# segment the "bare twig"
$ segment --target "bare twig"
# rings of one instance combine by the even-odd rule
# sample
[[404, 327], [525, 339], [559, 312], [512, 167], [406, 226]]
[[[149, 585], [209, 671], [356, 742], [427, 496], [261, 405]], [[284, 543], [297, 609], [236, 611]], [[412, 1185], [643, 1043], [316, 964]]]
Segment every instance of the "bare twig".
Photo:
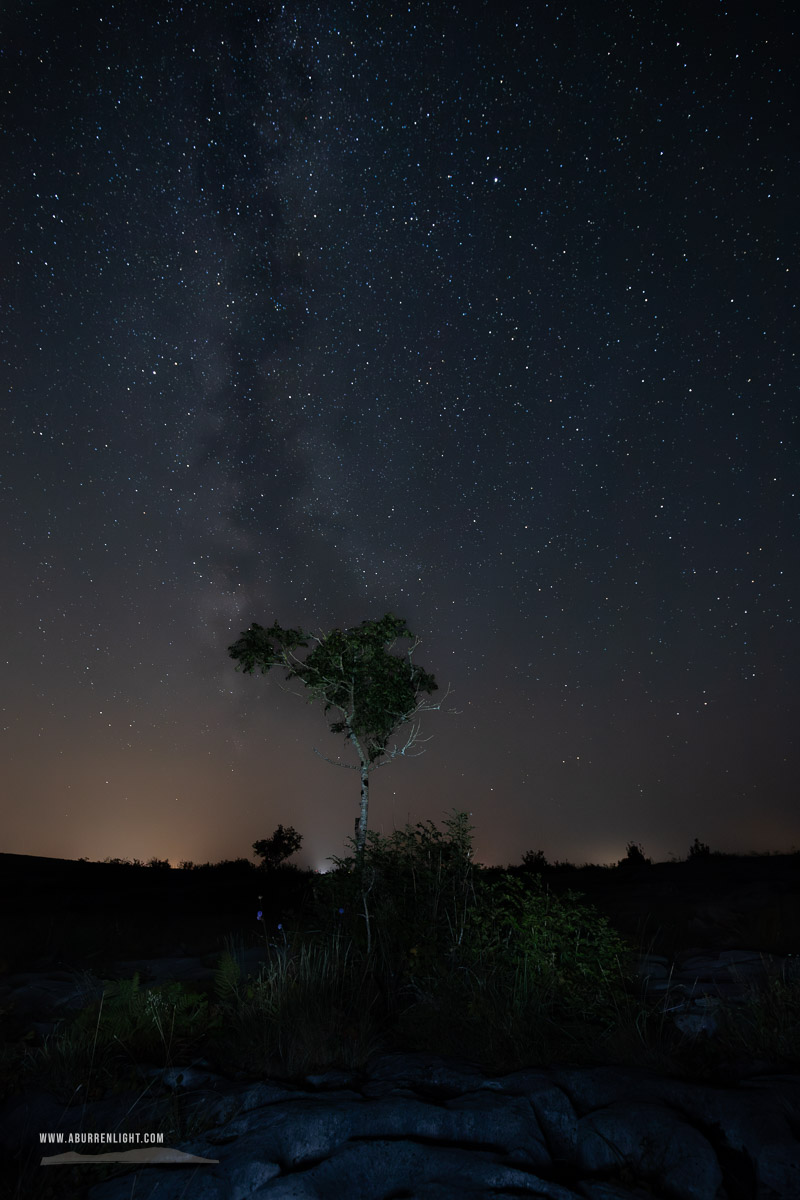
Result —
[[315, 754], [329, 763], [336, 766], [345, 767], [349, 769], [360, 769], [360, 764], [354, 764], [337, 761], [320, 752], [316, 747], [312, 747], [313, 751]]

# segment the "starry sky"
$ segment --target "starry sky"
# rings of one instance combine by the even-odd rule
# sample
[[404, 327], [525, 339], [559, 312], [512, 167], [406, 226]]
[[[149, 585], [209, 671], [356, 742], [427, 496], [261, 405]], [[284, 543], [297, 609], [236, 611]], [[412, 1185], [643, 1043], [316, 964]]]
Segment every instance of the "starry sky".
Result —
[[448, 708], [425, 718], [426, 754], [382, 766], [372, 777], [370, 827], [384, 832], [460, 808], [472, 813], [477, 860], [508, 864], [539, 848], [552, 860], [615, 862], [635, 840], [654, 858], [684, 857], [695, 836], [723, 851], [784, 850], [800, 844], [798, 705], [798, 438], [795, 81], [798, 44], [794, 5], [730, 6], [705, 0], [444, 3], [23, 0], [6, 5], [1, 20], [2, 321], [2, 851], [24, 854], [208, 861], [251, 855], [252, 842], [289, 823], [305, 836], [298, 863], [318, 867], [343, 850], [358, 809], [358, 773], [327, 764], [313, 749], [351, 761], [320, 710], [280, 691], [280, 675], [240, 676], [226, 649], [252, 621], [324, 631], [397, 612], [422, 640], [414, 658], [452, 691]]

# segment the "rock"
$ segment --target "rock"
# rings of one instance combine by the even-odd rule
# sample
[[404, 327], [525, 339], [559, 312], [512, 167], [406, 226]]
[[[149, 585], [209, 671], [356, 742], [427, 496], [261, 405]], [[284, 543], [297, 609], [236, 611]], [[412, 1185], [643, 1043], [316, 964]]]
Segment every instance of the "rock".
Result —
[[716, 1196], [723, 1181], [723, 1174], [711, 1144], [702, 1133], [663, 1105], [622, 1102], [610, 1105], [586, 1116], [579, 1123], [577, 1159], [580, 1171], [590, 1175], [619, 1168], [623, 1164], [666, 1195], [684, 1200], [706, 1200]]
[[25, 972], [5, 977], [0, 986], [0, 1006], [10, 1017], [10, 1033], [21, 1037], [29, 1027], [44, 1037], [51, 1032], [63, 1018], [84, 1008], [102, 995], [103, 983], [86, 972], [77, 972], [51, 967], [38, 972]]
[[793, 956], [781, 956], [748, 950], [723, 950], [715, 953], [689, 951], [676, 957], [677, 977], [691, 980], [694, 988], [704, 985], [712, 985], [719, 995], [734, 995], [744, 986], [760, 987], [771, 978], [797, 978], [797, 964]]
[[490, 1153], [478, 1151], [466, 1156], [457, 1149], [419, 1144], [413, 1141], [376, 1141], [348, 1146], [300, 1176], [279, 1180], [259, 1193], [273, 1200], [336, 1200], [346, 1196], [350, 1200], [372, 1200], [389, 1196], [412, 1196], [424, 1200], [457, 1200], [482, 1197], [514, 1195], [547, 1198], [551, 1200], [574, 1200], [575, 1192], [510, 1165], [498, 1163]]
[[660, 985], [667, 985], [672, 973], [672, 966], [668, 957], [659, 955], [649, 954], [642, 956], [639, 961], [637, 972], [648, 988]]
[[[117, 961], [114, 965], [114, 973], [119, 977], [130, 978], [137, 972], [141, 979], [157, 984], [172, 982], [211, 982], [220, 959], [225, 952], [220, 950], [203, 956], [165, 956]], [[265, 960], [265, 948], [261, 946], [234, 950], [233, 957], [240, 967], [243, 976], [256, 975], [260, 966]]]
[[687, 1012], [683, 1011], [674, 1013], [672, 1019], [675, 1026], [684, 1034], [695, 1039], [701, 1035], [712, 1036], [718, 1031], [718, 1022], [711, 1008], [706, 1007], [698, 1011]]
[[722, 1001], [736, 1005], [751, 1003], [772, 979], [780, 979], [790, 982], [800, 978], [800, 964], [795, 956], [781, 956], [746, 950], [707, 951], [691, 949], [675, 956], [674, 961], [664, 956], [646, 955], [639, 960], [638, 969], [645, 995], [650, 999], [658, 998], [660, 1011], [669, 1014], [672, 1022], [680, 1032], [689, 1037], [713, 1036], [718, 1030], [717, 1011]]
[[[474, 1067], [429, 1056], [392, 1054], [379, 1057], [363, 1079], [316, 1077], [292, 1088], [263, 1083], [243, 1087], [218, 1078], [215, 1112], [213, 1079], [206, 1079], [207, 1111], [218, 1122], [206, 1132], [174, 1148], [217, 1164], [141, 1168], [91, 1187], [88, 1200], [171, 1200], [190, 1195], [196, 1200], [239, 1200], [256, 1196], [271, 1200], [381, 1200], [391, 1196], [439, 1200], [517, 1195], [563, 1200], [617, 1200], [656, 1195], [669, 1200], [729, 1200], [745, 1196], [797, 1200], [800, 1175], [800, 1146], [793, 1130], [800, 1128], [800, 1077], [778, 1076], [753, 1080], [736, 1088], [721, 1088], [664, 1078], [643, 1069], [552, 1067], [488, 1078]], [[83, 1127], [107, 1128], [111, 1110], [89, 1105]], [[36, 1113], [49, 1127], [64, 1128], [53, 1107]]]

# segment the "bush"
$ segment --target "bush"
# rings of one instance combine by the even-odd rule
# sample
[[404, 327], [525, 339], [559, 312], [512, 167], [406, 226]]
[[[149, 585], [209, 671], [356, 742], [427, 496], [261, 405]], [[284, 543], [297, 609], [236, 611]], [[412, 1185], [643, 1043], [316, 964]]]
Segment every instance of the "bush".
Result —
[[413, 1000], [399, 1012], [398, 1029], [403, 1049], [461, 1055], [495, 1070], [511, 1070], [524, 1065], [545, 1064], [586, 1054], [592, 1062], [593, 1048], [613, 1027], [621, 1011], [626, 1010], [634, 990], [633, 952], [602, 917], [570, 891], [557, 899], [535, 875], [527, 884], [514, 875], [493, 876], [481, 870], [474, 878], [474, 896], [468, 908], [461, 939], [445, 959], [426, 960], [413, 955], [403, 992]]
[[543, 851], [541, 850], [534, 851], [529, 850], [524, 853], [522, 860], [522, 866], [526, 872], [539, 873], [547, 869], [549, 864]]
[[637, 866], [648, 866], [652, 865], [652, 860], [646, 857], [642, 845], [630, 841], [626, 847], [626, 858], [620, 861], [618, 866], [622, 867]]
[[601, 914], [570, 890], [558, 897], [550, 893], [539, 878], [534, 877], [527, 888], [518, 878], [508, 877], [491, 883], [477, 882], [476, 901], [467, 927], [462, 956], [467, 966], [502, 979], [518, 1000], [537, 992], [550, 995], [554, 1009], [569, 1018], [607, 1020], [615, 1011], [633, 967], [633, 951]]
[[389, 981], [398, 978], [413, 964], [429, 962], [446, 955], [462, 938], [473, 888], [472, 830], [466, 813], [455, 812], [444, 821], [444, 833], [430, 821], [406, 827], [385, 838], [369, 830], [362, 858], [334, 858], [335, 871], [314, 878], [317, 913], [327, 930], [340, 929], [363, 951], [375, 955], [376, 963]]
[[627, 981], [631, 950], [602, 916], [571, 892], [557, 899], [534, 872], [524, 881], [508, 872], [479, 868], [472, 863], [471, 829], [466, 814], [457, 812], [444, 823], [444, 833], [431, 822], [409, 826], [385, 839], [369, 833], [363, 859], [334, 860], [338, 868], [316, 882], [318, 910], [326, 930], [337, 929], [372, 959], [373, 978], [380, 979], [391, 1008], [398, 1010], [400, 998], [414, 998], [402, 1023], [410, 1031], [419, 1022], [428, 1026], [426, 1047], [435, 1049], [437, 1037], [454, 1039], [474, 1051], [489, 1012], [507, 1030], [509, 1046], [520, 1029], [546, 1011], [549, 1019], [609, 1021]]
[[688, 860], [698, 860], [710, 858], [711, 852], [708, 845], [699, 841], [697, 836], [689, 849], [688, 856]]

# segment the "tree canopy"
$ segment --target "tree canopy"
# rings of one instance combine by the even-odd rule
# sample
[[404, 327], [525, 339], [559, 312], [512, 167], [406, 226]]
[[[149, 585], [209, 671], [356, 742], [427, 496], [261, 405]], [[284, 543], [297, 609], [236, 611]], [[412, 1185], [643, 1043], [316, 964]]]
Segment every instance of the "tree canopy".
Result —
[[[258, 668], [263, 674], [275, 667], [283, 667], [287, 681], [298, 679], [310, 693], [309, 701], [321, 700], [325, 714], [334, 709], [336, 716], [328, 726], [333, 733], [342, 733], [358, 755], [361, 778], [361, 812], [357, 832], [357, 845], [362, 849], [366, 838], [369, 773], [378, 766], [400, 755], [419, 753], [420, 713], [441, 708], [441, 702], [434, 703], [425, 699], [439, 689], [434, 676], [412, 661], [412, 655], [419, 643], [403, 619], [390, 612], [376, 620], [368, 620], [344, 631], [337, 629], [318, 635], [274, 624], [267, 629], [254, 622], [228, 650], [240, 671], [250, 675]], [[410, 726], [404, 745], [389, 746], [392, 735], [404, 725]], [[410, 639], [412, 644], [403, 654], [393, 652], [398, 639]], [[313, 647], [304, 657], [299, 653]]]
[[258, 840], [252, 844], [254, 853], [262, 859], [262, 867], [275, 869], [300, 849], [304, 836], [300, 834], [291, 825], [286, 828], [280, 823], [269, 838]]

